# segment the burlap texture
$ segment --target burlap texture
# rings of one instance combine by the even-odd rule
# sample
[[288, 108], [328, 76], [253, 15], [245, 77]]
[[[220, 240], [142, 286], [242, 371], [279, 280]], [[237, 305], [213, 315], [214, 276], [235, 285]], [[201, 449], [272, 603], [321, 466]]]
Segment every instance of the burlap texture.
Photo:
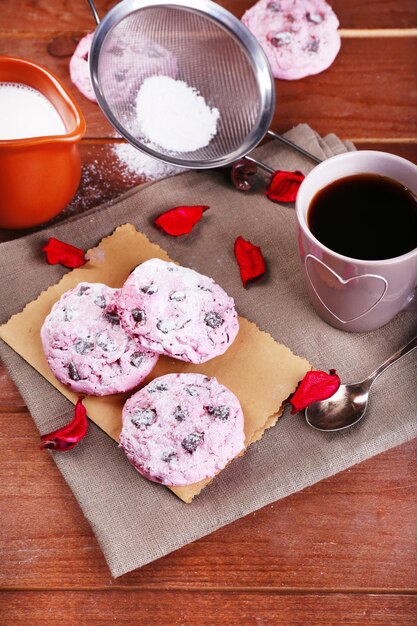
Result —
[[[223, 171], [187, 173], [133, 190], [119, 200], [58, 225], [0, 246], [1, 285], [0, 290], [0, 323], [4, 322], [49, 285], [58, 281], [65, 270], [57, 266], [46, 266], [40, 247], [47, 237], [54, 236], [88, 249], [121, 224], [130, 222], [161, 246], [177, 261], [213, 277], [234, 297], [239, 312], [319, 369], [336, 368], [344, 381], [360, 380], [416, 332], [416, 315], [403, 312], [382, 329], [367, 334], [348, 334], [332, 328], [319, 319], [310, 305], [302, 280], [296, 242], [296, 227], [293, 207], [273, 204], [264, 197], [262, 181], [250, 194], [242, 194], [233, 189]], [[374, 455], [417, 436], [417, 388], [415, 384], [415, 355], [410, 355], [375, 382], [367, 418], [346, 432], [332, 434], [315, 431], [307, 426], [302, 415], [291, 416], [287, 411], [277, 425], [215, 479], [191, 505], [185, 505], [166, 489], [142, 479], [128, 463], [116, 444], [92, 424], [85, 440], [71, 452], [53, 455], [57, 465], [76, 496], [99, 541], [113, 575], [118, 576], [158, 558], [246, 514]], [[40, 431], [47, 432], [66, 422], [72, 414], [73, 406], [6, 345], [0, 343], [0, 354], [29, 408]], [[156, 214], [180, 204], [208, 204], [210, 208], [201, 224], [189, 235], [180, 239], [169, 238], [155, 229], [151, 221]], [[238, 234], [261, 246], [269, 267], [265, 277], [245, 291], [242, 287], [233, 255], [233, 243]], [[354, 148], [341, 142], [333, 135], [321, 139], [304, 124], [289, 132], [288, 137], [322, 158]], [[274, 142], [257, 150], [257, 157], [280, 169], [301, 169], [305, 174], [313, 166], [310, 162]], [[226, 263], [217, 263], [220, 256]]]

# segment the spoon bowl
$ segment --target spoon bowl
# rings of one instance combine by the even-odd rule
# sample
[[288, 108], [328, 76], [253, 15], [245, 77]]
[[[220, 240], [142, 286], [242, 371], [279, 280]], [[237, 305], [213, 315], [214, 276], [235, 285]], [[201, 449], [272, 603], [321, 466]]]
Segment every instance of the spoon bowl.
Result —
[[314, 428], [326, 431], [333, 431], [342, 430], [354, 425], [362, 418], [366, 411], [369, 397], [369, 385], [367, 388], [364, 383], [351, 383], [353, 384], [341, 385], [335, 394], [330, 398], [326, 400], [312, 403], [306, 410], [305, 414], [308, 424]]
[[360, 382], [342, 385], [339, 388], [331, 397], [325, 400], [312, 403], [306, 408], [305, 413], [306, 420], [309, 425], [318, 430], [325, 431], [337, 431], [346, 429], [358, 423], [362, 418], [367, 410], [370, 388], [377, 377], [391, 365], [410, 352], [417, 347], [417, 334], [409, 343], [395, 353], [366, 378]]

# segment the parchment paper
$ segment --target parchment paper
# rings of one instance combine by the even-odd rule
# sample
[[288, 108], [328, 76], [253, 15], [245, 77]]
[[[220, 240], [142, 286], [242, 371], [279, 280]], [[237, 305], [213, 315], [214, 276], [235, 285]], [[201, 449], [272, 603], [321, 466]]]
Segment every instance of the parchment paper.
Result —
[[[307, 360], [294, 355], [289, 349], [275, 341], [268, 333], [260, 331], [256, 325], [240, 316], [238, 336], [226, 353], [200, 365], [181, 362], [171, 358], [161, 357], [149, 377], [143, 381], [143, 386], [155, 377], [174, 372], [196, 372], [215, 377], [240, 399], [245, 419], [245, 446], [261, 438], [264, 431], [275, 424], [283, 409], [284, 402], [295, 389], [300, 380], [311, 367]], [[150, 242], [144, 234], [136, 231], [134, 226], [128, 224], [120, 227], [87, 254], [89, 261], [86, 265], [68, 273], [59, 282], [48, 289], [0, 328], [0, 337], [5, 341], [68, 399], [75, 404], [79, 396], [57, 380], [49, 368], [40, 342], [40, 331], [43, 321], [53, 305], [63, 293], [83, 281], [104, 283], [112, 287], [120, 287], [134, 268], [145, 260], [156, 257], [169, 261], [167, 253], [159, 246]], [[129, 394], [117, 394], [104, 397], [87, 397], [84, 401], [89, 418], [118, 443], [122, 424], [121, 414], [123, 405]], [[190, 502], [211, 479], [193, 485], [170, 488], [183, 502]], [[138, 473], [138, 480], [144, 480]]]

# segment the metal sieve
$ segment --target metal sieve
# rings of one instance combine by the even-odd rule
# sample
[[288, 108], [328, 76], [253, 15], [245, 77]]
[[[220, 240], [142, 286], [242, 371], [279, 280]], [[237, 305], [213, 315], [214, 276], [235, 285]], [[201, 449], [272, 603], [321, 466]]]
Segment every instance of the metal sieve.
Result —
[[[97, 100], [104, 114], [117, 131], [134, 146], [150, 156], [178, 166], [203, 169], [227, 165], [248, 154], [264, 137], [272, 120], [275, 104], [274, 82], [266, 56], [255, 38], [237, 18], [220, 6], [208, 0], [123, 0], [112, 8], [100, 22], [92, 0], [87, 0], [98, 25], [92, 44], [89, 58], [91, 79]], [[203, 97], [210, 108], [216, 107], [220, 113], [216, 134], [207, 146], [191, 152], [174, 152], [151, 144], [138, 127], [135, 111], [136, 96], [144, 80], [153, 75], [169, 76], [194, 88]]]

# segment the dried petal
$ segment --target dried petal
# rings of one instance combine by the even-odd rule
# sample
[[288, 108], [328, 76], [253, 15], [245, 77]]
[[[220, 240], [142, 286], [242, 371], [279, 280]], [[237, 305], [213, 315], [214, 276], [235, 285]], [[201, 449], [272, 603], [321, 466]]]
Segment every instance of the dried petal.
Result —
[[41, 449], [52, 449], [56, 451], [67, 451], [75, 447], [85, 436], [87, 432], [88, 424], [86, 410], [82, 402], [83, 398], [79, 398], [75, 406], [74, 417], [72, 421], [62, 428], [45, 435], [41, 436]]
[[172, 236], [178, 236], [187, 234], [191, 231], [195, 224], [199, 222], [203, 214], [209, 207], [205, 205], [198, 205], [194, 206], [182, 206], [176, 207], [167, 211], [156, 218], [154, 223], [166, 233]]
[[247, 282], [264, 274], [265, 270], [265, 262], [260, 248], [239, 236], [236, 240], [234, 246], [234, 253], [239, 266], [243, 286], [246, 288]]
[[41, 248], [45, 253], [47, 262], [52, 265], [59, 264], [69, 268], [76, 268], [84, 265], [87, 261], [83, 250], [59, 240], [55, 238], [49, 238], [48, 242]]
[[305, 177], [300, 171], [288, 172], [290, 171], [277, 170], [272, 176], [270, 183], [266, 190], [266, 195], [271, 201], [278, 202], [294, 202], [301, 183]]
[[328, 374], [323, 371], [311, 371], [307, 372], [297, 389], [290, 399], [293, 408], [291, 412], [293, 414], [304, 409], [312, 403], [326, 399], [332, 396], [338, 389], [340, 385], [340, 379], [335, 370], [331, 369]]
[[253, 186], [255, 182], [257, 173], [257, 168], [256, 164], [252, 162], [245, 159], [240, 159], [232, 165], [231, 172], [231, 178], [234, 185], [238, 190], [246, 192], [250, 190]]

